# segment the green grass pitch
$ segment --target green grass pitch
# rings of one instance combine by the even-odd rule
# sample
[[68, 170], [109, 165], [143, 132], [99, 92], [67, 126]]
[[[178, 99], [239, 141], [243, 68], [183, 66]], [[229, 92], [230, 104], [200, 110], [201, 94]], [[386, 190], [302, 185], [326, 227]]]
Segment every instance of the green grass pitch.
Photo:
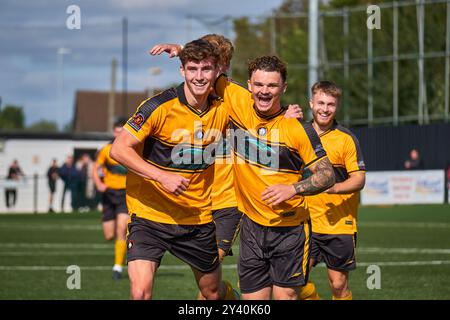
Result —
[[[0, 299], [129, 299], [129, 283], [127, 278], [116, 281], [111, 278], [113, 259], [113, 243], [106, 242], [103, 238], [99, 213], [67, 214], [0, 214]], [[450, 299], [450, 206], [446, 205], [362, 207], [359, 213], [359, 228], [357, 246], [358, 268], [350, 274], [350, 285], [354, 299]], [[154, 291], [154, 299], [195, 299], [197, 292], [196, 285], [191, 271], [186, 265], [167, 253], [157, 274]], [[322, 264], [312, 270], [310, 279], [315, 282], [322, 300], [331, 298], [325, 269]], [[226, 258], [222, 276], [233, 284], [237, 283], [236, 265], [238, 248], [236, 243], [234, 247], [235, 256]], [[68, 289], [67, 282], [71, 274], [67, 273], [67, 266], [79, 265], [81, 274], [80, 289]], [[377, 265], [380, 269], [380, 289], [369, 289], [367, 283], [374, 283], [368, 270], [369, 265]]]

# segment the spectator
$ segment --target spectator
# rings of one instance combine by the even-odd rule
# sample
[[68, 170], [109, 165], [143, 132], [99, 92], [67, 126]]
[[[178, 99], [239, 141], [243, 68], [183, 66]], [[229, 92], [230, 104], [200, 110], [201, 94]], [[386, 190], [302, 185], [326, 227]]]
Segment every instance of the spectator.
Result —
[[51, 165], [48, 170], [47, 172], [47, 176], [49, 189], [49, 213], [54, 212], [53, 205], [54, 194], [56, 190], [56, 182], [58, 179], [58, 171], [57, 160], [53, 158]]
[[89, 154], [85, 153], [80, 158], [76, 163], [76, 167], [79, 173], [79, 177], [77, 185], [77, 190], [78, 194], [77, 197], [78, 201], [77, 206], [80, 212], [85, 212], [89, 211], [90, 207], [94, 197], [94, 191], [92, 179], [91, 174], [92, 170], [93, 162]]
[[66, 161], [60, 169], [59, 167], [58, 173], [64, 183], [64, 187], [61, 200], [61, 212], [64, 212], [65, 195], [68, 190], [71, 194], [71, 204], [72, 210], [78, 210], [77, 187], [78, 181], [80, 176], [79, 172], [74, 165], [73, 160], [73, 156], [69, 155], [66, 159]]
[[408, 170], [422, 170], [424, 169], [424, 165], [422, 160], [420, 157], [419, 151], [417, 149], [413, 149], [410, 151], [410, 155], [409, 159], [406, 160], [404, 164], [404, 168]]
[[16, 203], [17, 199], [17, 189], [15, 185], [20, 179], [20, 176], [24, 177], [24, 175], [21, 169], [18, 164], [18, 160], [14, 159], [8, 170], [7, 180], [11, 180], [11, 182], [15, 182], [9, 186], [8, 185], [5, 189], [5, 193], [6, 207], [9, 209], [14, 207]]

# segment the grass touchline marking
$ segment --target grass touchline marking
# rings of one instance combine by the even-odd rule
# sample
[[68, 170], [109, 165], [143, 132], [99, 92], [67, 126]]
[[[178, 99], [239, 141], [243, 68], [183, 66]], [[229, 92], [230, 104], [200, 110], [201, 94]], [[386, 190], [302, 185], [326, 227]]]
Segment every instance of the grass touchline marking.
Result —
[[[365, 267], [370, 265], [387, 266], [425, 266], [442, 265], [446, 265], [450, 264], [450, 260], [433, 260], [429, 261], [400, 261], [394, 262], [390, 261], [380, 262], [361, 262], [356, 264], [360, 267]], [[66, 270], [68, 266], [0, 266], [0, 271], [59, 271]], [[187, 265], [162, 265], [157, 269], [162, 270], [187, 270], [191, 268]], [[80, 266], [81, 271], [85, 270], [92, 271], [96, 271], [111, 270], [111, 266]], [[234, 264], [227, 264], [222, 266], [223, 269], [236, 269], [238, 265]], [[325, 267], [325, 264], [319, 264], [318, 267]]]

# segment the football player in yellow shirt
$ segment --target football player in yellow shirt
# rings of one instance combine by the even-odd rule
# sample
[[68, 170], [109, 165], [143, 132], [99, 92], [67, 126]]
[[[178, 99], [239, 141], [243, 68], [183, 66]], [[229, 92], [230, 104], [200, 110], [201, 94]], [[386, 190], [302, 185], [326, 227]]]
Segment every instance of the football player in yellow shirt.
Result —
[[[311, 96], [310, 107], [312, 111], [313, 119], [312, 125], [322, 141], [323, 146], [332, 164], [336, 179], [336, 184], [324, 192], [319, 194], [307, 197], [308, 206], [310, 211], [312, 227], [311, 262], [313, 266], [320, 262], [325, 262], [328, 272], [328, 277], [333, 299], [338, 300], [349, 300], [353, 297], [348, 285], [349, 271], [356, 269], [356, 261], [355, 254], [357, 227], [357, 216], [359, 201], [359, 192], [365, 185], [365, 166], [361, 149], [358, 140], [351, 131], [339, 124], [335, 119], [341, 96], [341, 89], [334, 83], [327, 81], [321, 81], [314, 84], [311, 89]], [[314, 297], [315, 291], [309, 283], [302, 290], [301, 295]]]
[[[309, 214], [305, 196], [321, 192], [334, 184], [334, 174], [316, 133], [310, 124], [297, 119], [284, 117], [285, 111], [281, 104], [281, 98], [287, 86], [287, 72], [285, 64], [275, 56], [262, 56], [250, 62], [248, 68], [248, 90], [224, 76], [219, 76], [215, 86], [216, 91], [231, 106], [229, 110], [232, 132], [234, 162], [233, 166], [238, 207], [245, 215], [241, 226], [239, 270], [240, 287], [243, 299], [297, 299], [299, 287], [305, 285], [309, 271]], [[301, 180], [305, 166], [314, 172], [306, 180]]]
[[[113, 267], [113, 278], [117, 280], [121, 278], [126, 255], [126, 228], [129, 216], [126, 204], [126, 192], [125, 190], [127, 169], [123, 166], [111, 158], [109, 155], [113, 140], [102, 148], [98, 153], [92, 172], [93, 180], [98, 191], [102, 193], [102, 224], [105, 240], [115, 240], [115, 263]], [[113, 132], [115, 138], [119, 135], [126, 120], [115, 121]], [[103, 180], [99, 175], [102, 170]]]
[[228, 116], [221, 100], [209, 93], [218, 73], [218, 54], [214, 47], [206, 40], [196, 40], [187, 44], [180, 54], [181, 66], [180, 71], [185, 80], [180, 86], [165, 91], [143, 102], [133, 116], [129, 119], [122, 132], [115, 141], [111, 150], [111, 156], [130, 170], [127, 179], [127, 203], [131, 218], [128, 228], [127, 246], [128, 250], [128, 271], [131, 287], [131, 299], [151, 299], [155, 274], [165, 252], [169, 251], [175, 256], [190, 265], [202, 295], [208, 299], [234, 299], [234, 291], [229, 284], [225, 285], [221, 280], [221, 269], [211, 211], [211, 188], [214, 176], [213, 160], [208, 152], [209, 147], [220, 139], [228, 121]]

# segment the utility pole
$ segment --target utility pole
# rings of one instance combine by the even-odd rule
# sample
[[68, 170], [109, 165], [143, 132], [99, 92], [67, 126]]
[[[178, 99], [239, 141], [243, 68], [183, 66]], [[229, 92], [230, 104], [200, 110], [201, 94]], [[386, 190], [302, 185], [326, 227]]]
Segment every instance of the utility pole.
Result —
[[115, 106], [116, 76], [117, 61], [115, 58], [112, 60], [111, 69], [111, 87], [109, 95], [108, 104], [108, 126], [107, 131], [112, 132], [113, 130], [115, 109], [114, 111]]
[[[319, 31], [318, 24], [319, 15], [318, 12], [318, 8], [319, 0], [309, 0], [309, 8], [308, 23], [309, 27], [308, 33], [309, 37], [308, 52], [309, 56], [308, 61], [309, 68], [308, 69], [308, 97], [310, 94], [310, 89], [314, 83], [318, 81], [318, 35]], [[311, 112], [312, 111], [308, 111], [310, 118], [312, 117]]]
[[[64, 105], [63, 101], [64, 89], [64, 55], [66, 54], [70, 54], [71, 52], [72, 51], [68, 48], [64, 47], [59, 47], [57, 51], [57, 61], [59, 74], [58, 79], [58, 111], [58, 115], [60, 120], [63, 119], [64, 111], [63, 105]], [[60, 130], [61, 129], [63, 124], [61, 122], [61, 126]]]
[[128, 26], [128, 22], [127, 18], [123, 18], [122, 23], [122, 81], [123, 97], [122, 114], [125, 115], [127, 114], [127, 58], [127, 46]]

